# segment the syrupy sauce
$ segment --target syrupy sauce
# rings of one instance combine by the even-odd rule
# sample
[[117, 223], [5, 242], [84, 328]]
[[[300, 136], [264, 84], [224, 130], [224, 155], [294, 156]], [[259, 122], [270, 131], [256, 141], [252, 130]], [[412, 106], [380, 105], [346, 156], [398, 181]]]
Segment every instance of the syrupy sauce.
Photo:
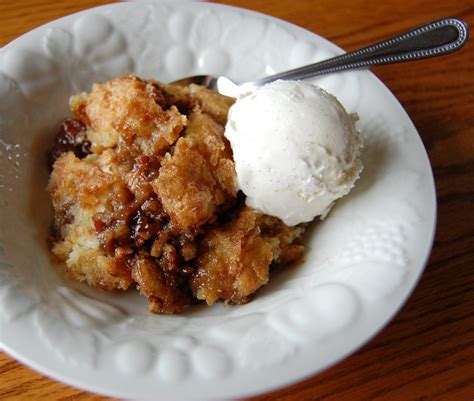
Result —
[[50, 170], [56, 160], [65, 152], [71, 151], [79, 158], [83, 158], [91, 153], [91, 143], [87, 140], [86, 133], [86, 126], [80, 121], [76, 119], [67, 119], [62, 122], [61, 126], [49, 155], [49, 164]]

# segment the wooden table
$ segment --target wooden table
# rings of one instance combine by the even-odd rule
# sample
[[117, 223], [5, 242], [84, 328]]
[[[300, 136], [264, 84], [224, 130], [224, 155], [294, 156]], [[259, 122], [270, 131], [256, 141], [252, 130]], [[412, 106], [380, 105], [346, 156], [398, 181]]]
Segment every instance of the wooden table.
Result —
[[[323, 373], [288, 388], [250, 399], [254, 401], [323, 400], [431, 400], [474, 400], [474, 42], [474, 38], [460, 53], [443, 58], [400, 65], [378, 67], [373, 70], [399, 99], [413, 120], [427, 149], [434, 170], [438, 200], [438, 226], [433, 250], [426, 270], [413, 295], [391, 323], [368, 344], [354, 355]], [[287, 20], [319, 34], [348, 50], [354, 49], [421, 23], [444, 16], [460, 16], [472, 26], [474, 22], [473, 0], [446, 0], [440, 1], [418, 0], [224, 0], [219, 2], [256, 10]], [[106, 398], [87, 393], [46, 378], [0, 353], [0, 400], [40, 399], [57, 400], [102, 400]], [[106, 2], [98, 0], [22, 0], [10, 3], [4, 0], [0, 4], [0, 46], [31, 29], [53, 19]]]

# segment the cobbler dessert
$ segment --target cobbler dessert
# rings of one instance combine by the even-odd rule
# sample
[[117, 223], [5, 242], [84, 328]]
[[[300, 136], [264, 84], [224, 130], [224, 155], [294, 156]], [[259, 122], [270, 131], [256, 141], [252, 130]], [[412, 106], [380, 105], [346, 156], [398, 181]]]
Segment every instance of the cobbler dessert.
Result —
[[70, 278], [107, 291], [135, 288], [147, 298], [150, 312], [171, 314], [180, 312], [189, 305], [204, 301], [210, 305], [220, 300], [228, 304], [242, 304], [248, 302], [259, 288], [267, 283], [272, 269], [292, 263], [302, 258], [304, 248], [301, 242], [305, 224], [287, 225], [279, 218], [265, 214], [246, 205], [246, 196], [238, 189], [236, 172], [232, 149], [224, 134], [228, 111], [235, 100], [196, 85], [180, 86], [127, 76], [94, 85], [91, 92], [70, 97], [70, 106], [73, 117], [64, 120], [51, 153], [52, 170], [48, 187], [54, 208], [54, 219], [51, 244], [52, 253], [61, 262]]

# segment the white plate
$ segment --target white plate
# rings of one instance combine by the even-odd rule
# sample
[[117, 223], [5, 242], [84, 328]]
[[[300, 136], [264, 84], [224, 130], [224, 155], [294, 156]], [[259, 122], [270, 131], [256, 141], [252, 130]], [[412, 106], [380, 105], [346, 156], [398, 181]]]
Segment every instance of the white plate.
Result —
[[83, 12], [55, 21], [24, 35], [0, 51], [0, 187], [0, 342], [7, 353], [41, 372], [75, 386], [113, 396], [144, 399], [187, 400], [229, 399], [260, 393], [298, 381], [324, 369], [352, 353], [375, 334], [388, 322], [410, 294], [424, 267], [432, 242], [435, 223], [435, 195], [431, 169], [419, 136], [405, 111], [384, 85], [370, 71], [341, 73], [315, 81], [339, 97], [349, 111], [358, 111], [365, 144], [363, 155], [365, 170], [354, 191], [336, 205], [325, 222], [315, 225], [308, 234], [306, 262], [275, 276], [253, 301], [245, 306], [198, 308], [179, 316], [154, 316], [148, 313], [145, 300], [134, 291], [124, 294], [105, 294], [62, 278], [50, 261], [46, 243], [51, 219], [50, 203], [45, 188], [48, 176], [45, 154], [62, 118], [67, 114], [68, 96], [79, 91], [89, 90], [92, 83], [130, 72], [167, 81], [198, 73], [225, 74], [240, 82], [336, 55], [342, 51], [319, 36], [285, 22], [254, 12], [212, 4], [171, 2], [148, 4], [116, 4]]

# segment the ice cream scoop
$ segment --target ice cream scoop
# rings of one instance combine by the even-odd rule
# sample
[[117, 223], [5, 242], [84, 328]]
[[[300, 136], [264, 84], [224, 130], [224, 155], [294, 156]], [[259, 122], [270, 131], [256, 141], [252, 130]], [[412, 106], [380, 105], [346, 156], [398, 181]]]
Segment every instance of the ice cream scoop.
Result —
[[359, 158], [362, 140], [355, 126], [357, 118], [356, 114], [348, 114], [342, 105], [335, 97], [316, 85], [300, 81], [274, 81], [241, 98], [230, 108], [225, 134], [232, 147], [236, 169], [239, 189], [247, 196], [246, 205], [270, 215], [278, 217], [290, 226], [313, 220], [317, 216], [325, 217], [335, 201], [350, 191], [363, 168]]

